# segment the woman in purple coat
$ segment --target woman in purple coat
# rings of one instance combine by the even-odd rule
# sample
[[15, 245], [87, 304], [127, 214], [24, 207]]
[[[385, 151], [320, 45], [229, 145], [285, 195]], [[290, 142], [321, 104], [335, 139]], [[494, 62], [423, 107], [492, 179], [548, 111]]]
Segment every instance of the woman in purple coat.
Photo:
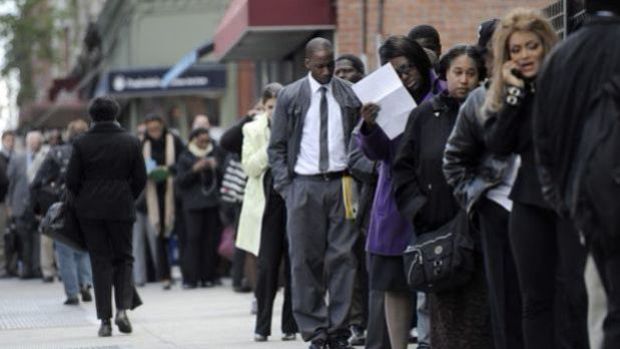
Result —
[[[386, 317], [392, 349], [406, 348], [408, 342], [409, 326], [413, 312], [412, 295], [406, 283], [405, 279], [402, 255], [411, 237], [413, 230], [410, 220], [402, 218], [392, 194], [392, 183], [391, 166], [402, 135], [391, 140], [375, 122], [378, 106], [374, 104], [365, 104], [362, 109], [363, 120], [358, 133], [358, 140], [364, 153], [370, 160], [377, 161], [379, 177], [370, 222], [367, 244], [367, 249], [369, 256], [369, 276], [371, 289], [385, 292]], [[418, 105], [433, 97], [432, 87], [437, 79], [425, 51], [415, 42], [404, 36], [390, 36], [380, 48], [379, 52], [382, 64], [393, 64], [402, 82]]]

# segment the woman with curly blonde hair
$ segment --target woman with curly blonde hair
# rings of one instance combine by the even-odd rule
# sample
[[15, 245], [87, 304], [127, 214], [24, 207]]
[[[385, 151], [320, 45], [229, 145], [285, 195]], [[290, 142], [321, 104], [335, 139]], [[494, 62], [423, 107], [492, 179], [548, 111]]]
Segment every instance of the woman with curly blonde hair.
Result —
[[522, 161], [510, 193], [512, 208], [509, 224], [509, 238], [515, 261], [522, 299], [522, 319], [525, 348], [588, 348], [587, 321], [587, 297], [583, 276], [585, 264], [585, 249], [580, 245], [578, 235], [571, 222], [560, 218], [552, 209], [543, 197], [534, 154], [532, 116], [536, 87], [535, 80], [544, 60], [558, 40], [550, 23], [536, 10], [519, 8], [511, 11], [500, 22], [493, 36], [494, 63], [492, 81], [484, 104], [486, 145], [493, 154], [500, 156], [519, 155]]

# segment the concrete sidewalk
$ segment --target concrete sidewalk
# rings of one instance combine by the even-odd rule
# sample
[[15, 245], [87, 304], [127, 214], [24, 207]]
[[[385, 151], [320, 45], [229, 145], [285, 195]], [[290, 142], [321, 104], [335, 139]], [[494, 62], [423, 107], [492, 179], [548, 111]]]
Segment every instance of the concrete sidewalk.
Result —
[[308, 344], [304, 343], [299, 339], [294, 342], [281, 342], [279, 332], [281, 301], [279, 293], [273, 321], [273, 335], [267, 343], [253, 343], [254, 316], [249, 314], [253, 295], [233, 293], [230, 286], [226, 286], [209, 289], [183, 290], [178, 286], [169, 291], [163, 291], [160, 285], [155, 284], [139, 289], [144, 305], [129, 314], [134, 330], [132, 335], [121, 335], [115, 326], [112, 338], [97, 338], [98, 323], [96, 318], [94, 302], [71, 307], [62, 304], [65, 298], [62, 283], [45, 284], [38, 280], [24, 281], [9, 279], [0, 281], [0, 348], [5, 349], [119, 349], [142, 348], [156, 349], [181, 348], [245, 348], [268, 349], [307, 348]]

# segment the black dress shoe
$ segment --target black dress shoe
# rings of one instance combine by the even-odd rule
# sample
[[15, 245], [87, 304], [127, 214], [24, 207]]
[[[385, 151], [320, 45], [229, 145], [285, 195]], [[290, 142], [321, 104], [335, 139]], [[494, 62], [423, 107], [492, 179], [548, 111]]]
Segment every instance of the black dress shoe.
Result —
[[106, 319], [108, 320], [101, 320], [101, 324], [98, 332], [98, 336], [101, 337], [110, 337], [112, 334], [112, 328], [110, 319]]
[[132, 332], [132, 327], [125, 310], [118, 310], [115, 319], [115, 323], [118, 327], [120, 332], [128, 334]]
[[268, 340], [268, 336], [266, 336], [259, 334], [255, 334], [254, 339], [255, 342], [266, 342]]
[[62, 304], [67, 305], [79, 305], [79, 298], [78, 300], [77, 296], [73, 296], [75, 297], [68, 297], [64, 303]]
[[91, 302], [92, 300], [92, 296], [90, 292], [90, 287], [88, 286], [84, 287], [80, 290], [80, 291], [83, 303], [84, 302]]
[[48, 276], [50, 277], [44, 277], [43, 280], [44, 283], [53, 283], [54, 281], [54, 277], [52, 276]]

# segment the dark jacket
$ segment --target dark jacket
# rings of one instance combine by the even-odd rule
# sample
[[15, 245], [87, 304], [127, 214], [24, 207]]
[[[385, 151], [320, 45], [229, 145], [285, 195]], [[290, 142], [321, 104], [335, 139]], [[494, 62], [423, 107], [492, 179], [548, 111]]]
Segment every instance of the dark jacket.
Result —
[[74, 149], [67, 169], [66, 184], [68, 189], [74, 196], [77, 217], [87, 219], [129, 221], [133, 221], [135, 217], [135, 210], [134, 201], [143, 190], [146, 182], [146, 169], [139, 140], [135, 137], [121, 128], [117, 123], [109, 122], [96, 123], [85, 135], [78, 138], [74, 143]]
[[[358, 198], [358, 210], [356, 216], [356, 226], [365, 233], [367, 232], [371, 215], [373, 202], [378, 178], [377, 167], [377, 162], [369, 159], [365, 156], [354, 135], [350, 142], [348, 152], [348, 165], [350, 174], [355, 178], [359, 189]], [[354, 131], [356, 134], [358, 131]]]
[[543, 198], [541, 187], [535, 160], [533, 141], [533, 126], [532, 122], [534, 95], [534, 88], [529, 83], [524, 90], [525, 95], [515, 107], [504, 102], [502, 109], [496, 113], [490, 113], [488, 119], [485, 123], [485, 139], [488, 149], [494, 154], [500, 156], [508, 156], [514, 153], [521, 156], [521, 164], [509, 198], [516, 202], [533, 205], [544, 208], [551, 208]]
[[445, 94], [441, 94], [422, 104], [414, 110], [408, 121], [406, 129], [395, 157], [392, 170], [395, 200], [401, 214], [413, 223], [415, 234], [418, 235], [438, 228], [455, 217], [459, 209], [458, 205], [452, 194], [452, 189], [445, 180], [442, 171], [442, 161], [446, 142], [453, 129], [459, 108], [459, 102]]
[[602, 17], [592, 16], [582, 29], [572, 34], [554, 49], [541, 70], [537, 82], [537, 96], [534, 109], [534, 140], [544, 196], [560, 214], [565, 214], [569, 211], [583, 219], [587, 210], [582, 205], [592, 206], [592, 202], [587, 203], [581, 195], [579, 188], [585, 176], [578, 174], [583, 170], [582, 137], [590, 122], [594, 119], [593, 110], [595, 100], [605, 91], [611, 91], [608, 87], [612, 80], [620, 78], [620, 17]]
[[44, 215], [52, 204], [60, 200], [62, 194], [66, 187], [65, 182], [66, 174], [73, 149], [73, 143], [54, 146], [48, 153], [44, 161], [38, 171], [31, 185], [31, 193], [33, 209], [36, 214]]
[[243, 134], [242, 129], [245, 124], [254, 120], [254, 117], [246, 115], [239, 120], [232, 126], [223, 133], [219, 141], [221, 147], [228, 152], [241, 156], [243, 140]]
[[[391, 140], [379, 126], [369, 128], [366, 123], [362, 123], [357, 137], [363, 152], [369, 159], [377, 161], [378, 178], [373, 200], [366, 248], [368, 252], [380, 255], [401, 255], [411, 240], [413, 232], [412, 220], [407, 216], [402, 215], [395, 200], [392, 166], [404, 134]], [[432, 91], [422, 97], [424, 101], [431, 101], [434, 96]], [[410, 119], [415, 113], [415, 109], [411, 114]]]
[[[310, 84], [307, 76], [284, 87], [278, 95], [277, 102], [273, 116], [272, 133], [268, 150], [269, 161], [274, 181], [274, 188], [281, 194], [285, 194], [284, 191], [291, 182], [294, 176], [294, 170], [300, 150], [304, 119], [310, 106], [311, 100]], [[348, 82], [334, 76], [332, 80], [334, 97], [340, 106], [342, 115], [343, 131], [345, 139], [345, 146], [349, 145], [351, 135], [359, 116], [360, 102], [355, 95]]]
[[449, 185], [454, 188], [454, 195], [461, 207], [469, 213], [481, 197], [490, 189], [500, 184], [509, 165], [506, 156], [501, 156], [490, 153], [485, 144], [483, 123], [485, 119], [482, 110], [486, 95], [486, 87], [482, 86], [472, 92], [461, 107], [453, 130], [447, 142], [443, 160], [443, 172]]
[[7, 173], [9, 160], [10, 158], [3, 153], [0, 153], [0, 203], [4, 203], [7, 192], [8, 192], [9, 182]]
[[184, 210], [196, 210], [218, 206], [220, 198], [220, 187], [223, 175], [223, 166], [226, 160], [224, 152], [221, 148], [213, 143], [213, 150], [206, 156], [215, 158], [217, 165], [215, 169], [209, 169], [199, 172], [194, 172], [192, 168], [195, 163], [199, 160], [191, 151], [185, 150], [181, 155], [177, 164], [177, 175], [175, 179], [179, 189], [182, 202], [182, 206]]

